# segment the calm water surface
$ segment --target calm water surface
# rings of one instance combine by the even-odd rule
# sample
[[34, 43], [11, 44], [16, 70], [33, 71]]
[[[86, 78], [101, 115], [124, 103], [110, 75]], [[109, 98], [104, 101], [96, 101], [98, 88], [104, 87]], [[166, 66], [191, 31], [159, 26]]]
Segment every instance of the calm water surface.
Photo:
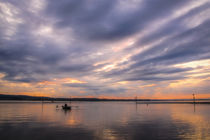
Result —
[[[210, 105], [199, 104], [195, 106], [191, 104], [152, 104], [148, 105], [144, 104], [136, 104], [133, 102], [72, 102], [73, 109], [70, 111], [63, 111], [60, 107], [63, 103], [45, 103], [43, 104], [38, 102], [16, 103], [11, 102], [9, 103], [0, 102], [0, 140], [47, 140], [45, 139], [53, 140], [118, 140], [163, 139], [169, 140], [176, 139], [203, 139], [210, 140]], [[60, 106], [56, 110], [56, 105]]]

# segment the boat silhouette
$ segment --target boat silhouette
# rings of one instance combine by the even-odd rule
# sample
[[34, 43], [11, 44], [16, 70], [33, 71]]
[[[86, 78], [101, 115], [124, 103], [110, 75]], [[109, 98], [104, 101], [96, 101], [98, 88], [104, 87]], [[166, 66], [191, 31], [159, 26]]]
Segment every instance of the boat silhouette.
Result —
[[62, 109], [65, 110], [71, 110], [71, 106], [68, 106], [66, 103], [63, 107], [62, 105]]

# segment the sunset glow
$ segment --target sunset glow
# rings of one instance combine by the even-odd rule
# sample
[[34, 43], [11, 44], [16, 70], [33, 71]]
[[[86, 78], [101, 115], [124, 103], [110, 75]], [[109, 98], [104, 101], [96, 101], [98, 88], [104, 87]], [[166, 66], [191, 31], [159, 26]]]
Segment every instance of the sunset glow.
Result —
[[[115, 0], [68, 1], [64, 0], [60, 1], [52, 0], [22, 0], [18, 3], [12, 1], [0, 1], [0, 94], [42, 96], [56, 97], [95, 98], [132, 99], [137, 96], [140, 99], [191, 99], [193, 93], [196, 94], [196, 98], [210, 98], [210, 17], [208, 13], [210, 12], [210, 4], [208, 0], [191, 1], [187, 0], [170, 1], [162, 1], [160, 0], [153, 2], [138, 0], [125, 1]], [[70, 125], [77, 122], [69, 121]]]

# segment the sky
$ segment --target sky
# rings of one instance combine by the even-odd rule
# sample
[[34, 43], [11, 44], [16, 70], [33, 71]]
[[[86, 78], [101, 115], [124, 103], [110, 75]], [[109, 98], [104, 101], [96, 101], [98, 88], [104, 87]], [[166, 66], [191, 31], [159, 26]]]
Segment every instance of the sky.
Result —
[[155, 99], [192, 98], [192, 94], [195, 93], [197, 98], [210, 98], [210, 0], [116, 0], [0, 0], [0, 94], [23, 95], [61, 97], [86, 97], [109, 98], [151, 98]]

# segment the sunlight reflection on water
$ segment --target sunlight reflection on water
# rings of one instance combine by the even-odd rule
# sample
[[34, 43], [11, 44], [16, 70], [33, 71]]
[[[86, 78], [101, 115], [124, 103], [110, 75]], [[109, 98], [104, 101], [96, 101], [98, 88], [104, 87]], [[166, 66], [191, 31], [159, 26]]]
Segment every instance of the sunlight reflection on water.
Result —
[[[19, 140], [38, 139], [50, 139], [54, 140], [67, 139], [76, 139], [74, 140], [82, 139], [86, 140], [91, 139], [95, 139], [120, 140], [124, 139], [128, 140], [147, 139], [210, 139], [210, 105], [195, 105], [195, 109], [193, 104], [153, 104], [149, 105], [143, 104], [136, 104], [133, 102], [72, 102], [73, 109], [70, 111], [65, 111], [60, 108], [63, 103], [35, 103], [31, 102], [25, 103], [11, 103], [0, 103], [0, 135], [2, 140], [11, 140], [15, 139]], [[55, 108], [57, 104], [59, 107]]]

